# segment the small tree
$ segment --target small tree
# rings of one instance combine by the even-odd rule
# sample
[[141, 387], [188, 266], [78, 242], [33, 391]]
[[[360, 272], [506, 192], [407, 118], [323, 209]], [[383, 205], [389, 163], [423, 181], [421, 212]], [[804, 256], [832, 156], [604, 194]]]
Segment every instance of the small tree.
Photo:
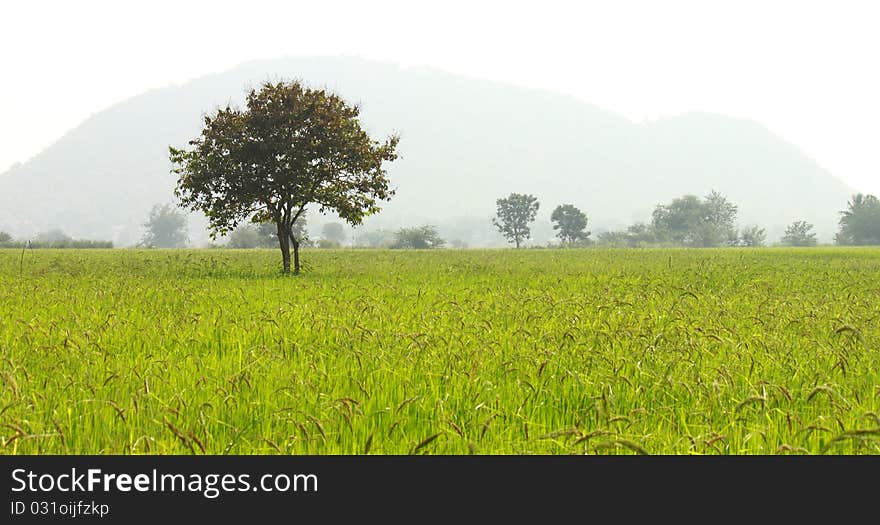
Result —
[[325, 240], [331, 241], [337, 245], [341, 245], [346, 239], [346, 234], [343, 225], [337, 222], [333, 222], [331, 223], [327, 223], [323, 225], [321, 230], [322, 236]]
[[817, 243], [816, 235], [812, 231], [813, 225], [805, 221], [799, 220], [788, 226], [782, 239], [782, 244], [788, 246], [815, 246]]
[[294, 274], [300, 271], [299, 250], [302, 239], [295, 236], [293, 225], [310, 204], [317, 206], [320, 212], [335, 211], [341, 219], [353, 225], [360, 224], [365, 216], [378, 212], [380, 202], [390, 200], [393, 193], [383, 165], [396, 159], [397, 136], [392, 136], [383, 143], [376, 142], [360, 127], [358, 107], [350, 105], [341, 98], [324, 90], [307, 89], [297, 82], [263, 84], [259, 91], [248, 92], [245, 110], [228, 107], [206, 117], [201, 136], [189, 142], [191, 150], [170, 148], [170, 157], [178, 178], [176, 193], [184, 206], [206, 213], [213, 236], [225, 234], [247, 219], [275, 224], [285, 274], [289, 273], [291, 264], [290, 247], [293, 246]]
[[13, 245], [13, 239], [11, 235], [4, 231], [0, 231], [0, 248]]
[[493, 219], [493, 223], [499, 231], [503, 235], [518, 248], [524, 240], [530, 238], [530, 229], [529, 224], [535, 220], [539, 205], [537, 198], [532, 195], [511, 193], [507, 198], [501, 198], [496, 201], [497, 209], [497, 216]]
[[739, 245], [747, 247], [757, 247], [764, 246], [766, 239], [766, 230], [757, 226], [752, 226], [743, 229], [740, 234], [740, 240]]
[[439, 235], [434, 226], [427, 225], [422, 227], [410, 228], [402, 228], [396, 231], [394, 243], [390, 247], [394, 249], [404, 248], [417, 249], [427, 249], [440, 248], [444, 246], [445, 242]]
[[562, 243], [573, 244], [579, 242], [587, 241], [591, 232], [585, 231], [588, 221], [586, 216], [581, 210], [570, 204], [564, 204], [557, 207], [551, 214], [551, 221], [554, 222], [553, 229], [558, 231], [557, 235]]
[[148, 220], [143, 224], [145, 232], [140, 243], [143, 247], [158, 248], [177, 248], [186, 246], [189, 242], [188, 235], [187, 216], [170, 204], [161, 205], [157, 204], [151, 209]]

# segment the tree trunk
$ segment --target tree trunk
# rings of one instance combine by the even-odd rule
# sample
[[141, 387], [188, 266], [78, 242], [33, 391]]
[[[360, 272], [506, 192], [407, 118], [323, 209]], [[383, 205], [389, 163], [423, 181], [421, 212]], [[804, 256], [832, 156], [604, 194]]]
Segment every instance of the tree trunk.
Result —
[[[298, 275], [300, 273], [300, 269], [299, 250], [300, 244], [291, 233], [290, 238], [293, 245], [294, 251], [294, 275]], [[289, 254], [288, 256], [288, 270], [289, 268]]]
[[277, 235], [283, 259], [283, 274], [290, 274], [290, 234], [283, 227], [279, 225]]

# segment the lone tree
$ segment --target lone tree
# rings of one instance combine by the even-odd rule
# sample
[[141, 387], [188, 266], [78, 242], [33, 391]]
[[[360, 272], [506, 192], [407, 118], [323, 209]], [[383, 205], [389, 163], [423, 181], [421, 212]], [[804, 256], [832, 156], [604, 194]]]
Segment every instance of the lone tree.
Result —
[[169, 204], [161, 205], [157, 204], [151, 209], [148, 220], [143, 225], [145, 232], [140, 243], [143, 246], [153, 248], [179, 248], [185, 246], [189, 243], [187, 225], [187, 219], [184, 213]]
[[808, 246], [815, 246], [817, 243], [816, 234], [812, 232], [813, 225], [805, 221], [799, 220], [788, 226], [782, 239], [782, 244], [788, 246], [795, 246], [799, 247]]
[[302, 241], [294, 232], [293, 223], [305, 213], [307, 206], [316, 205], [321, 213], [332, 210], [342, 219], [353, 225], [360, 224], [364, 217], [379, 211], [379, 202], [390, 200], [393, 193], [382, 164], [396, 159], [397, 136], [391, 136], [383, 143], [374, 140], [359, 126], [359, 108], [324, 90], [307, 89], [298, 82], [264, 83], [259, 90], [249, 90], [245, 109], [231, 108], [219, 109], [204, 119], [205, 125], [199, 137], [189, 142], [190, 150], [169, 148], [174, 172], [179, 177], [175, 191], [183, 206], [204, 212], [208, 219], [212, 237], [224, 235], [246, 220], [258, 223], [274, 223], [283, 261], [283, 273], [290, 273], [290, 246], [293, 245], [294, 274], [300, 272], [299, 249]]
[[558, 231], [557, 235], [563, 243], [572, 244], [587, 240], [591, 232], [585, 231], [588, 221], [586, 215], [576, 207], [570, 204], [564, 204], [557, 207], [551, 214], [551, 221], [554, 222], [553, 229]]
[[534, 221], [539, 205], [537, 198], [532, 195], [511, 193], [507, 198], [501, 198], [496, 201], [497, 209], [497, 216], [491, 221], [504, 236], [518, 248], [523, 240], [530, 238], [530, 229], [529, 224]]

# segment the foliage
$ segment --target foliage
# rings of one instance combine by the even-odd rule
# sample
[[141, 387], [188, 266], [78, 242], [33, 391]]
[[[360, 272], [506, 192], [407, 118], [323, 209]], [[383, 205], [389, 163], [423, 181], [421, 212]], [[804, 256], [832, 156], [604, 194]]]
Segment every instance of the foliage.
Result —
[[11, 248], [20, 249], [24, 248], [33, 249], [112, 249], [114, 245], [112, 241], [74, 239], [70, 239], [47, 242], [29, 241], [16, 240], [12, 239], [5, 242], [0, 242], [0, 248]]
[[670, 204], [656, 206], [652, 218], [652, 227], [658, 240], [678, 245], [696, 247], [709, 247], [725, 245], [735, 245], [737, 241], [735, 222], [738, 208], [718, 192], [712, 191], [704, 200], [690, 194], [673, 200]]
[[597, 236], [597, 245], [603, 247], [607, 247], [620, 248], [627, 247], [627, 242], [628, 240], [625, 231], [615, 230], [601, 231]]
[[145, 229], [140, 245], [144, 247], [159, 248], [180, 248], [185, 246], [189, 243], [187, 220], [186, 215], [175, 207], [169, 204], [155, 204], [151, 210], [148, 219], [143, 225]]
[[655, 243], [658, 241], [655, 230], [649, 225], [639, 222], [628, 227], [625, 232], [626, 238], [630, 247], [644, 247]]
[[46, 248], [51, 249], [109, 249], [113, 248], [113, 241], [78, 239], [69, 239], [60, 241], [46, 243], [42, 243], [34, 241], [27, 244], [27, 247], [34, 249]]
[[511, 193], [508, 197], [496, 200], [497, 214], [492, 221], [501, 234], [518, 248], [524, 240], [529, 239], [531, 234], [529, 224], [535, 220], [539, 205], [537, 198], [532, 195]]
[[294, 287], [277, 273], [277, 254], [269, 251], [211, 250], [123, 250], [62, 253], [44, 249], [26, 253], [0, 250], [0, 359], [2, 363], [0, 454], [408, 454], [429, 435], [441, 434], [418, 452], [436, 454], [628, 454], [638, 450], [661, 454], [880, 454], [877, 420], [880, 361], [876, 290], [880, 289], [880, 248], [808, 248], [769, 248], [755, 251], [654, 249], [636, 250], [519, 250], [388, 250], [312, 251], [313, 269]]
[[427, 249], [440, 248], [444, 246], [445, 242], [439, 235], [436, 228], [430, 225], [426, 225], [421, 227], [407, 228], [401, 228], [395, 232], [395, 238], [394, 242], [390, 247], [394, 249]]
[[74, 239], [58, 228], [54, 228], [37, 234], [34, 238], [33, 243], [44, 246], [61, 245], [68, 244]]
[[765, 245], [766, 237], [766, 230], [757, 226], [745, 227], [740, 233], [739, 238], [739, 245], [747, 247], [760, 247]]
[[226, 247], [234, 249], [243, 249], [266, 248], [268, 243], [266, 238], [261, 236], [256, 226], [251, 224], [241, 224], [229, 233]]
[[840, 212], [839, 224], [840, 228], [835, 237], [837, 244], [846, 245], [880, 245], [880, 199], [873, 195], [855, 194], [848, 203], [848, 209]]
[[571, 244], [587, 241], [591, 232], [586, 231], [588, 220], [585, 214], [578, 208], [570, 204], [564, 204], [559, 206], [551, 213], [551, 220], [554, 224], [553, 229], [558, 231], [557, 235], [562, 243]]
[[[292, 229], [293, 236], [298, 239], [301, 247], [309, 247], [314, 246], [314, 242], [309, 236], [307, 229], [307, 220], [305, 215], [302, 215], [293, 222]], [[260, 227], [266, 236], [270, 236], [275, 242], [277, 247], [278, 240], [276, 226], [270, 223], [261, 223]]]
[[812, 231], [813, 225], [801, 220], [799, 220], [788, 226], [781, 240], [783, 245], [800, 247], [813, 246], [817, 244], [816, 234]]
[[376, 230], [361, 232], [357, 233], [354, 240], [354, 245], [358, 247], [379, 248], [389, 248], [395, 241], [395, 232], [387, 230], [383, 230]]
[[329, 223], [325, 223], [322, 227], [321, 232], [324, 239], [335, 242], [338, 245], [342, 245], [346, 239], [346, 234], [343, 225], [337, 222], [333, 222]]
[[651, 246], [657, 244], [658, 240], [652, 226], [644, 223], [638, 222], [621, 231], [609, 231], [601, 232], [596, 239], [599, 246], [625, 248], [641, 248]]
[[108, 249], [113, 248], [113, 241], [89, 240], [75, 239], [65, 234], [59, 229], [53, 229], [48, 231], [37, 234], [33, 240], [14, 240], [11, 235], [6, 232], [0, 231], [0, 249], [4, 248], [8, 249], [12, 248], [17, 249], [25, 248], [34, 249]]
[[314, 205], [320, 212], [335, 211], [341, 219], [353, 225], [360, 224], [365, 216], [378, 212], [380, 202], [389, 200], [394, 192], [390, 187], [383, 164], [395, 160], [398, 138], [394, 135], [381, 144], [374, 140], [360, 127], [358, 107], [350, 105], [338, 96], [323, 90], [308, 89], [297, 82], [283, 83], [264, 83], [260, 89], [248, 92], [245, 110], [227, 107], [205, 117], [201, 136], [189, 142], [190, 150], [170, 148], [170, 157], [178, 178], [176, 193], [186, 207], [206, 213], [213, 234], [226, 234], [247, 218], [261, 222], [272, 222], [277, 226], [284, 273], [290, 272], [290, 243], [294, 250], [294, 273], [298, 273], [300, 240], [293, 232], [293, 223], [305, 213], [307, 206]]

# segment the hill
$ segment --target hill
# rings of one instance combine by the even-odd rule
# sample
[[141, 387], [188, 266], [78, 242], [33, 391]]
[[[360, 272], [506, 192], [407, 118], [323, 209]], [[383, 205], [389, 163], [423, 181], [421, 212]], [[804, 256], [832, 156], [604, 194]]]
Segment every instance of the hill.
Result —
[[[241, 103], [245, 89], [268, 79], [298, 78], [313, 86], [327, 87], [362, 105], [362, 121], [377, 136], [399, 131], [401, 158], [388, 170], [398, 193], [379, 215], [369, 219], [363, 229], [432, 223], [449, 239], [460, 239], [473, 246], [501, 243], [490, 223], [495, 199], [514, 191], [537, 194], [542, 205], [535, 231], [537, 243], [552, 237], [548, 215], [559, 202], [573, 203], [587, 212], [593, 232], [649, 219], [654, 205], [685, 193], [705, 194], [715, 188], [740, 206], [740, 224], [762, 224], [774, 241], [795, 218], [813, 222], [822, 240], [829, 240], [836, 229], [837, 211], [844, 208], [852, 190], [793, 146], [755, 122], [708, 114], [687, 114], [640, 124], [568, 96], [445, 73], [345, 57], [256, 61], [180, 85], [149, 91], [95, 114], [33, 158], [0, 176], [0, 227], [22, 237], [57, 226], [77, 237], [113, 239], [119, 246], [135, 243], [150, 206], [171, 201], [174, 178], [169, 174], [168, 145], [182, 146], [199, 132], [202, 115], [219, 105]], [[310, 217], [313, 226], [329, 219]], [[195, 239], [205, 238], [200, 231], [192, 232]]]

